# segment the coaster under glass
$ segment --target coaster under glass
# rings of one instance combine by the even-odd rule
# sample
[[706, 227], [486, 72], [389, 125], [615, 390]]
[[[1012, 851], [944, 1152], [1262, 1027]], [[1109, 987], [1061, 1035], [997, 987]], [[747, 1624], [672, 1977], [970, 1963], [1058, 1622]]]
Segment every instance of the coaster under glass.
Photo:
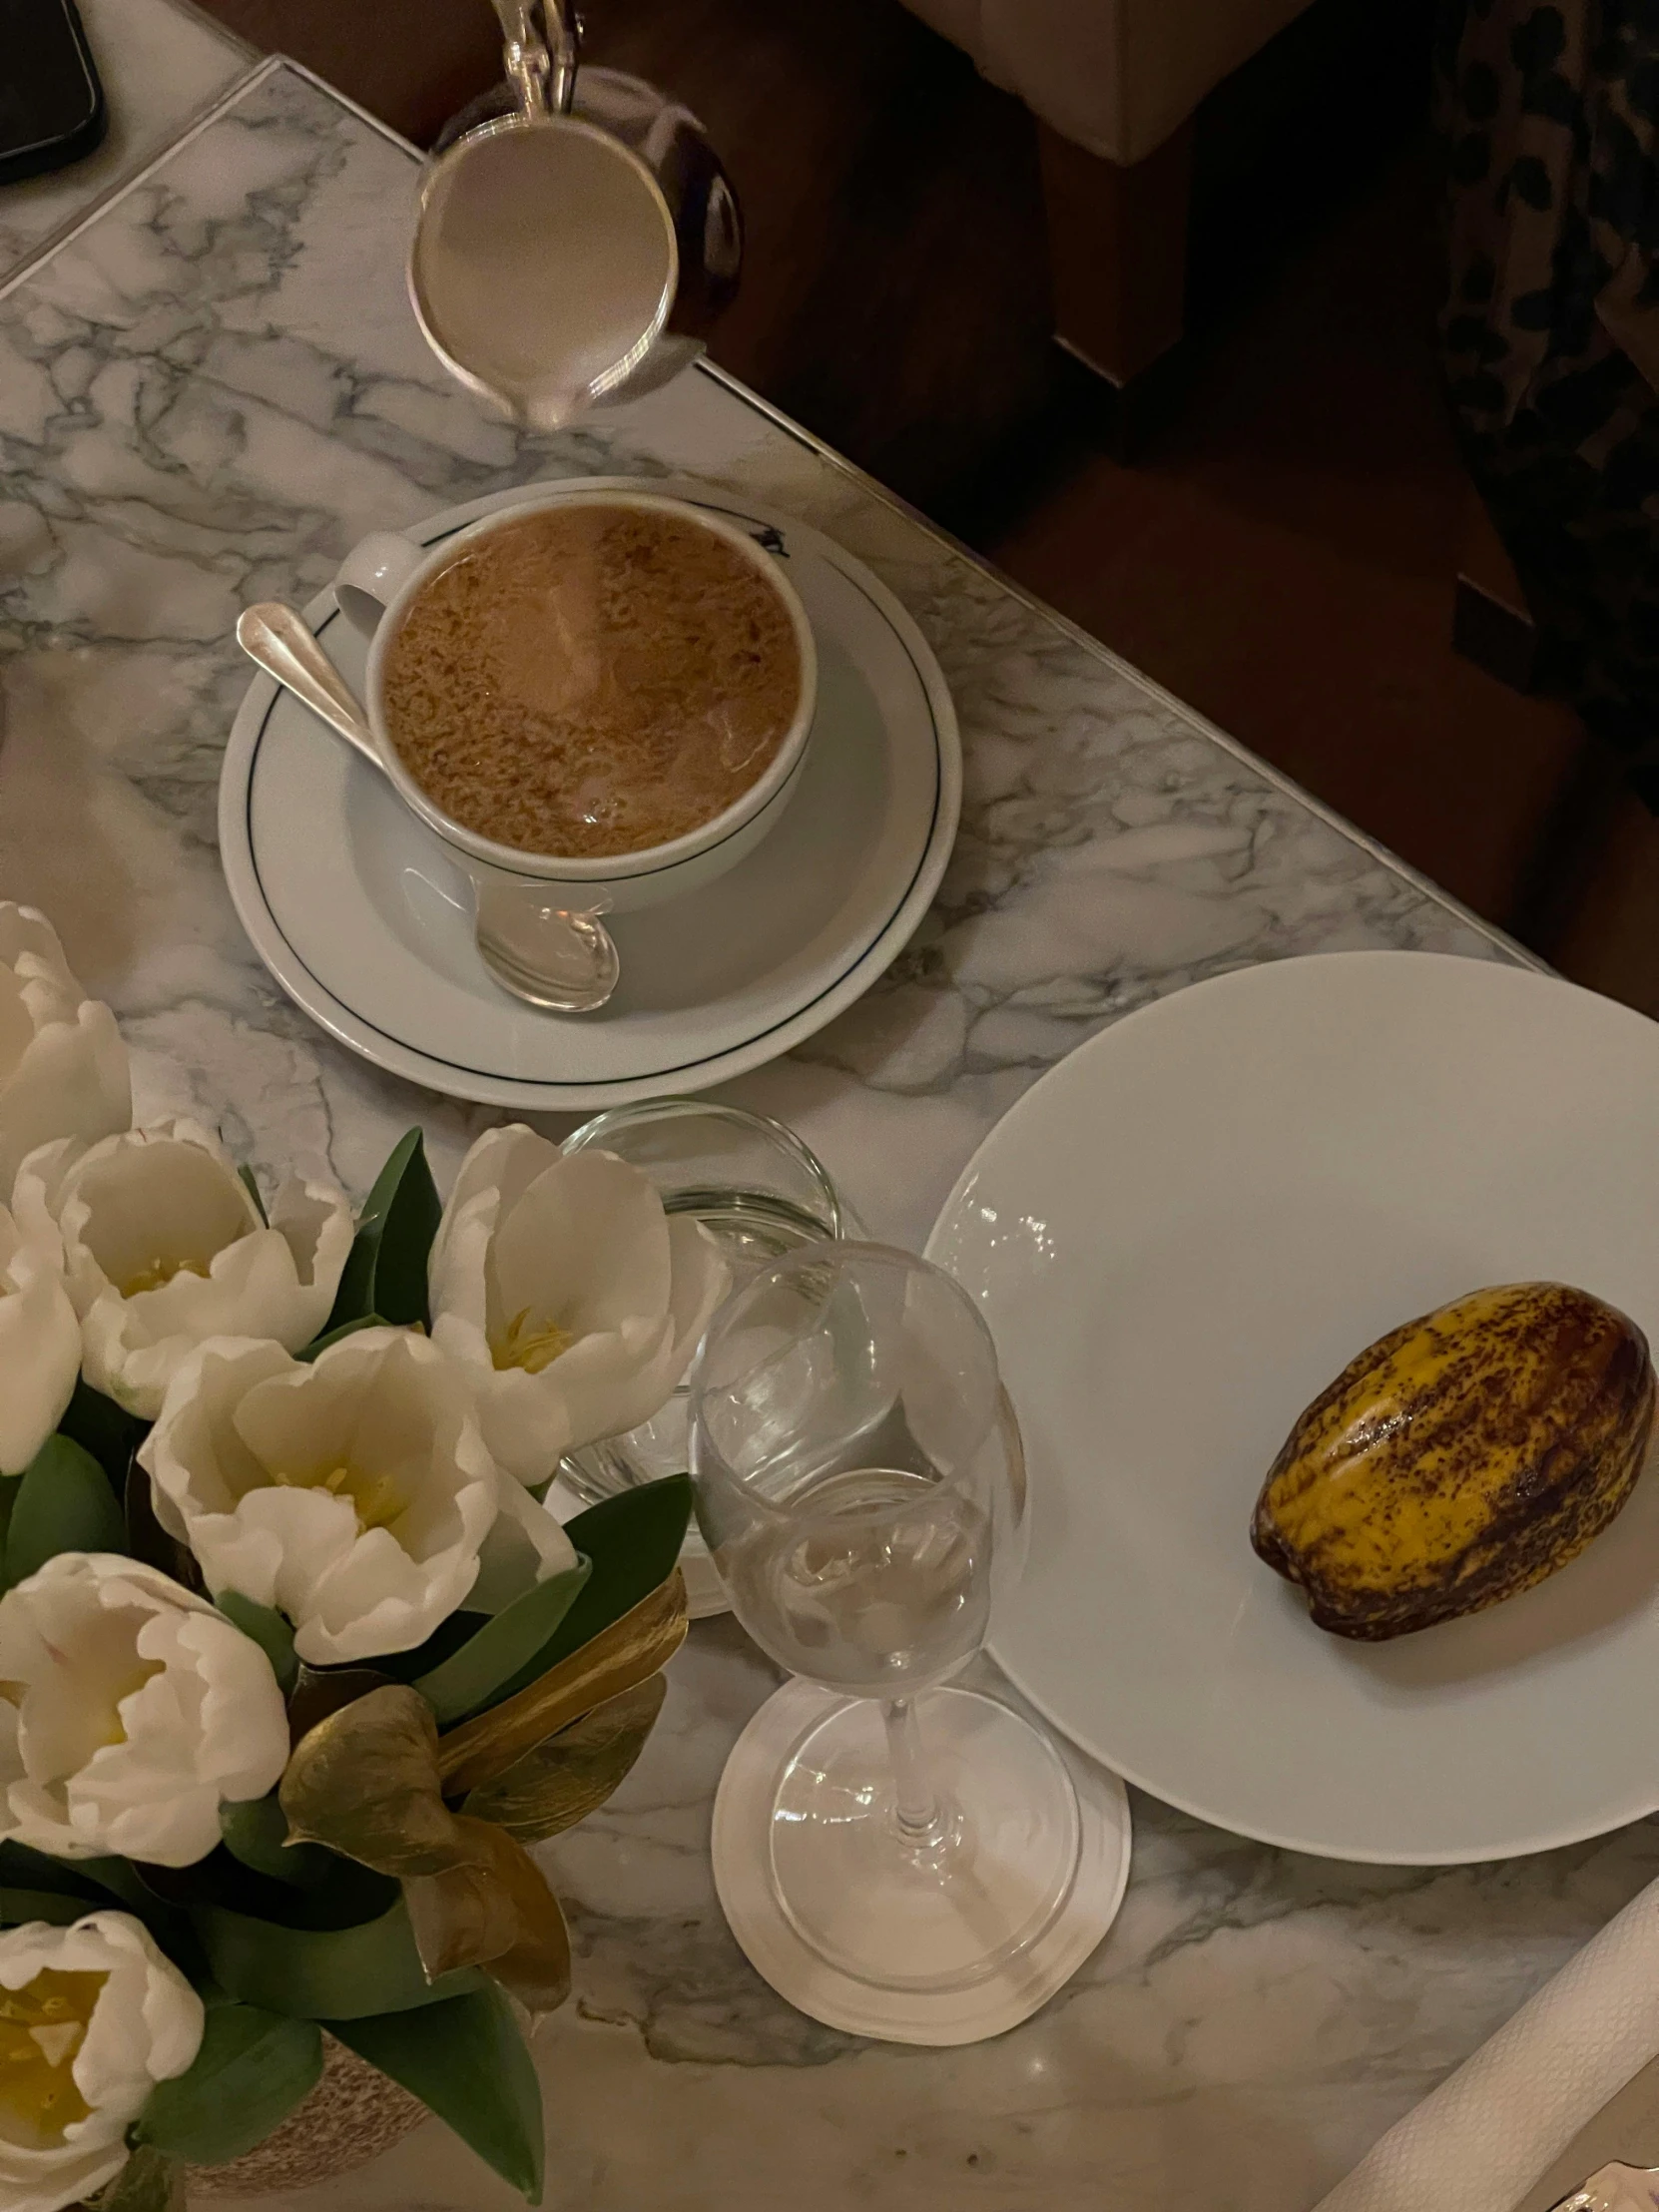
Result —
[[[789, 1682], [755, 1715], [729, 1759], [716, 1797], [712, 1843], [716, 1891], [735, 1936], [757, 1970], [793, 2005], [829, 2025], [862, 2035], [927, 2045], [961, 2044], [997, 2034], [1029, 2017], [1076, 1973], [1115, 1920], [1128, 1878], [1132, 1829], [1126, 1793], [1116, 1777], [1029, 1727], [1003, 1700], [980, 1689], [949, 1687], [928, 1692], [925, 1705], [934, 1755], [970, 1814], [978, 1849], [950, 1883], [929, 1880], [921, 1870], [876, 1880], [858, 1859], [859, 1820], [837, 1836], [817, 1822], [826, 1863], [804, 1869], [802, 1804], [834, 1794], [836, 1766], [869, 1773], [874, 1746], [858, 1734], [882, 1729], [878, 1708], [799, 1679]], [[1064, 1833], [1032, 1822], [1017, 1785], [1027, 1759], [1045, 1766], [1032, 1780], [1051, 1786], [1058, 1767], [1064, 1787], [1032, 1789], [1030, 1799], [1062, 1805]], [[1019, 1939], [983, 1963], [974, 1908], [980, 1904], [1000, 1926], [1015, 1925]], [[975, 1777], [996, 1774], [981, 1790]]]

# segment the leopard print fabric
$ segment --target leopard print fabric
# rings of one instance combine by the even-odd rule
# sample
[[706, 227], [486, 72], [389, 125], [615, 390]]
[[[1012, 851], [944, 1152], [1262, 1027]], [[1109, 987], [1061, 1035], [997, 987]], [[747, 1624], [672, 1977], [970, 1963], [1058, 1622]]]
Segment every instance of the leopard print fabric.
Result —
[[1468, 461], [1514, 559], [1540, 628], [1539, 685], [1569, 698], [1589, 727], [1622, 750], [1643, 799], [1659, 811], [1659, 0], [1447, 0], [1441, 23], [1438, 75], [1450, 170], [1451, 287], [1440, 325], [1445, 373]]

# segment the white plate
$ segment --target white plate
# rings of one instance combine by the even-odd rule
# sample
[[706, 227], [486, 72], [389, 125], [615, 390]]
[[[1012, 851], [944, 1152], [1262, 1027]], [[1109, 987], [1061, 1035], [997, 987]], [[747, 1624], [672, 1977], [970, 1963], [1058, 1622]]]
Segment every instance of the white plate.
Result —
[[1075, 1742], [1167, 1802], [1247, 1836], [1341, 1859], [1403, 1864], [1481, 1861], [1589, 1838], [1659, 1808], [1659, 1472], [1650, 1472], [1621, 1516], [1577, 1561], [1532, 1591], [1481, 1614], [1374, 1646], [1313, 1628], [1300, 1595], [1254, 1557], [1247, 1528], [1263, 1476], [1299, 1411], [1360, 1350], [1391, 1327], [1477, 1285], [1534, 1278], [1564, 1279], [1613, 1302], [1659, 1343], [1659, 1026], [1594, 994], [1530, 971], [1432, 954], [1354, 952], [1283, 961], [1205, 982], [1138, 1012], [1080, 1049], [1035, 1086], [990, 1135], [947, 1203], [927, 1249], [977, 1296], [994, 1333], [1033, 1462], [1034, 1525], [1030, 1569], [991, 1645], [1015, 1684]]
[[[256, 677], [232, 727], [220, 784], [220, 851], [233, 900], [256, 949], [281, 987], [327, 1031], [385, 1069], [451, 1095], [516, 1109], [584, 1110], [706, 1088], [771, 1060], [809, 1037], [865, 991], [909, 939], [938, 885], [954, 838], [960, 804], [960, 756], [954, 712], [937, 664], [908, 614], [864, 566], [817, 530], [709, 486], [650, 480], [659, 489], [778, 535], [820, 646], [820, 700], [813, 752], [784, 822], [747, 860], [702, 892], [612, 922], [624, 962], [624, 981], [607, 1009], [577, 1018], [534, 1011], [489, 978], [473, 944], [463, 877], [443, 846], [381, 780], [266, 676]], [[360, 688], [366, 649], [323, 593], [305, 611], [345, 675]], [[434, 515], [416, 534], [428, 544], [545, 486], [521, 486]], [[586, 484], [638, 488], [640, 479], [583, 479]]]

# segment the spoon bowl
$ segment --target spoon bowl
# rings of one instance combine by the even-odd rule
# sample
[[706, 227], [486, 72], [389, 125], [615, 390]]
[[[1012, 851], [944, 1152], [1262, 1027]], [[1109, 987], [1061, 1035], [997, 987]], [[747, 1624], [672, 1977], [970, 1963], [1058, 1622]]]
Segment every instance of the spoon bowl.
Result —
[[[510, 993], [540, 1010], [564, 1013], [594, 1012], [610, 1000], [620, 979], [620, 955], [601, 918], [609, 901], [576, 910], [559, 905], [549, 883], [475, 866], [467, 868], [474, 895], [474, 936], [480, 956], [493, 977]], [[387, 769], [361, 706], [299, 613], [281, 602], [266, 602], [245, 609], [237, 623], [237, 642], [251, 660], [308, 708], [327, 728], [384, 778]]]

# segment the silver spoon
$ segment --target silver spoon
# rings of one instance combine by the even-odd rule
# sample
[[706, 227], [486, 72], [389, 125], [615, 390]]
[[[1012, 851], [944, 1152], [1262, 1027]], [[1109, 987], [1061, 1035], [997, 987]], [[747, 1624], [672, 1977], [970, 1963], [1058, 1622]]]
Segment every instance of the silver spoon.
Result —
[[[555, 904], [555, 888], [532, 879], [474, 874], [474, 933], [479, 953], [495, 979], [511, 993], [539, 1009], [571, 1013], [595, 1011], [611, 998], [621, 975], [618, 951], [596, 908], [573, 910]], [[237, 622], [237, 642], [252, 661], [293, 695], [382, 776], [387, 773], [361, 707], [301, 615], [282, 603], [268, 601], [245, 609]]]

